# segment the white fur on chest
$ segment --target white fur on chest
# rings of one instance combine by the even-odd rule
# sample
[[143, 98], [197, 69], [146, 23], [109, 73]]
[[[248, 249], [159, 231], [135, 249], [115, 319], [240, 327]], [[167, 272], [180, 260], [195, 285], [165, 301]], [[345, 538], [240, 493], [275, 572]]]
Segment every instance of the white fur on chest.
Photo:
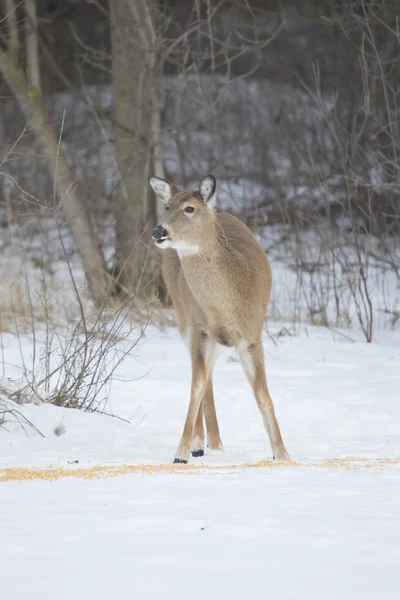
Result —
[[192, 245], [185, 243], [187, 242], [179, 241], [173, 241], [170, 243], [170, 247], [176, 250], [178, 255], [180, 258], [188, 256], [196, 255], [199, 251], [199, 246], [197, 245]]
[[176, 248], [179, 258], [196, 255], [197, 254], [199, 249], [197, 245], [192, 247], [182, 248]]

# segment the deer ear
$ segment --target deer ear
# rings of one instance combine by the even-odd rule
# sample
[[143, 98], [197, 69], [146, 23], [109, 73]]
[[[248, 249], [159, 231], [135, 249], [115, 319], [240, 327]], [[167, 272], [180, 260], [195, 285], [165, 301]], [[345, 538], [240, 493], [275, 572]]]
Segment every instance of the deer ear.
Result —
[[149, 177], [149, 183], [156, 195], [158, 199], [165, 203], [167, 203], [172, 196], [179, 191], [175, 185], [168, 182], [163, 179], [157, 177], [151, 176], [153, 177]]
[[214, 209], [216, 206], [217, 199], [216, 198], [216, 180], [212, 175], [208, 175], [208, 176], [204, 178], [200, 185], [199, 190], [202, 197], [205, 202], [209, 208]]

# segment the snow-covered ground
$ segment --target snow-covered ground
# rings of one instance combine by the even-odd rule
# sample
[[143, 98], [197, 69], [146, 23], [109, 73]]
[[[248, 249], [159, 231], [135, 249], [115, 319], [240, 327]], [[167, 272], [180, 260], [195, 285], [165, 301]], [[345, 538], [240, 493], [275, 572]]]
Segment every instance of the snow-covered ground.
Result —
[[[219, 360], [214, 375], [216, 404], [225, 453], [207, 452], [205, 458], [190, 461], [205, 468], [151, 469], [139, 466], [171, 463], [180, 436], [188, 403], [190, 368], [188, 354], [176, 331], [149, 328], [130, 358], [121, 367], [111, 389], [108, 411], [131, 422], [44, 405], [26, 405], [18, 408], [46, 437], [8, 423], [8, 431], [0, 427], [0, 591], [4, 600], [47, 599], [108, 599], [199, 598], [262, 599], [270, 596], [280, 600], [395, 599], [400, 598], [400, 580], [397, 567], [400, 545], [400, 332], [377, 334], [373, 344], [366, 344], [358, 332], [333, 333], [323, 328], [302, 327], [297, 336], [276, 337], [277, 346], [265, 337], [267, 375], [283, 436], [294, 463], [287, 466], [246, 466], [271, 458], [271, 450], [254, 399], [239, 364], [229, 350]], [[11, 481], [8, 468], [19, 467], [67, 469], [90, 468], [97, 465], [138, 467], [123, 475], [92, 479], [88, 470], [80, 477], [65, 477], [52, 481], [39, 479]], [[10, 377], [16, 374], [21, 360], [18, 342], [12, 334], [3, 334], [3, 347]], [[272, 334], [278, 334], [283, 325], [271, 324]], [[54, 429], [62, 424], [65, 434], [54, 436]], [[30, 354], [28, 336], [24, 341], [25, 358]], [[330, 460], [350, 457], [367, 460]]]

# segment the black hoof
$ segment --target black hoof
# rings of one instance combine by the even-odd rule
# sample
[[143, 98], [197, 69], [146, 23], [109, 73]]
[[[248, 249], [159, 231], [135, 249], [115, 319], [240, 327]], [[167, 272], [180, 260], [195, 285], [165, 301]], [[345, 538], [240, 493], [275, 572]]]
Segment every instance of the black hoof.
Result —
[[196, 451], [192, 451], [191, 453], [193, 458], [194, 457], [200, 457], [204, 456], [204, 450], [200, 449]]
[[175, 458], [173, 462], [173, 464], [187, 464], [188, 461], [183, 459], [177, 458]]
[[273, 456], [273, 460], [275, 460], [276, 459], [274, 454]]

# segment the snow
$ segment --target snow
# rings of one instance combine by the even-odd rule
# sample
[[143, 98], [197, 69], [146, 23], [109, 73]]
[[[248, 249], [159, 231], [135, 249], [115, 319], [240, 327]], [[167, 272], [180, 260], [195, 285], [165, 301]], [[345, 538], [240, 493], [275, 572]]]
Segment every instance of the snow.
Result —
[[270, 595], [280, 598], [338, 599], [398, 598], [397, 570], [399, 529], [397, 497], [398, 479], [386, 472], [358, 474], [282, 470], [240, 476], [165, 476], [75, 482], [8, 484], [2, 487], [0, 520], [2, 533], [2, 597], [12, 600], [23, 598], [95, 599], [122, 598], [216, 598], [221, 597], [262, 599]]
[[[139, 465], [171, 463], [182, 431], [190, 387], [190, 365], [186, 349], [175, 330], [150, 328], [116, 375], [106, 411], [130, 421], [46, 405], [26, 405], [17, 407], [46, 437], [9, 423], [0, 430], [0, 470], [17, 466], [72, 469], [97, 465], [137, 465], [139, 470], [124, 475], [97, 479], [66, 477], [57, 480], [5, 481], [0, 483], [0, 533], [1, 597], [10, 600], [36, 599], [139, 598], [215, 598], [225, 595], [231, 599], [276, 597], [280, 599], [395, 599], [399, 598], [398, 552], [400, 533], [400, 404], [400, 332], [378, 332], [373, 344], [366, 344], [358, 331], [333, 332], [323, 328], [300, 326], [296, 336], [278, 336], [284, 324], [272, 323], [270, 327], [276, 346], [267, 335], [264, 342], [268, 381], [285, 442], [294, 464], [285, 466], [249, 468], [245, 465], [272, 458], [270, 447], [252, 393], [231, 350], [219, 358], [213, 382], [224, 453], [208, 450], [204, 458], [190, 460], [204, 469], [166, 469], [150, 474]], [[15, 335], [2, 333], [7, 377], [16, 378], [20, 371], [20, 352]], [[27, 335], [23, 340], [25, 359], [29, 356], [31, 340]], [[61, 425], [65, 432], [57, 437], [53, 431]], [[354, 456], [360, 460], [335, 460]]]

